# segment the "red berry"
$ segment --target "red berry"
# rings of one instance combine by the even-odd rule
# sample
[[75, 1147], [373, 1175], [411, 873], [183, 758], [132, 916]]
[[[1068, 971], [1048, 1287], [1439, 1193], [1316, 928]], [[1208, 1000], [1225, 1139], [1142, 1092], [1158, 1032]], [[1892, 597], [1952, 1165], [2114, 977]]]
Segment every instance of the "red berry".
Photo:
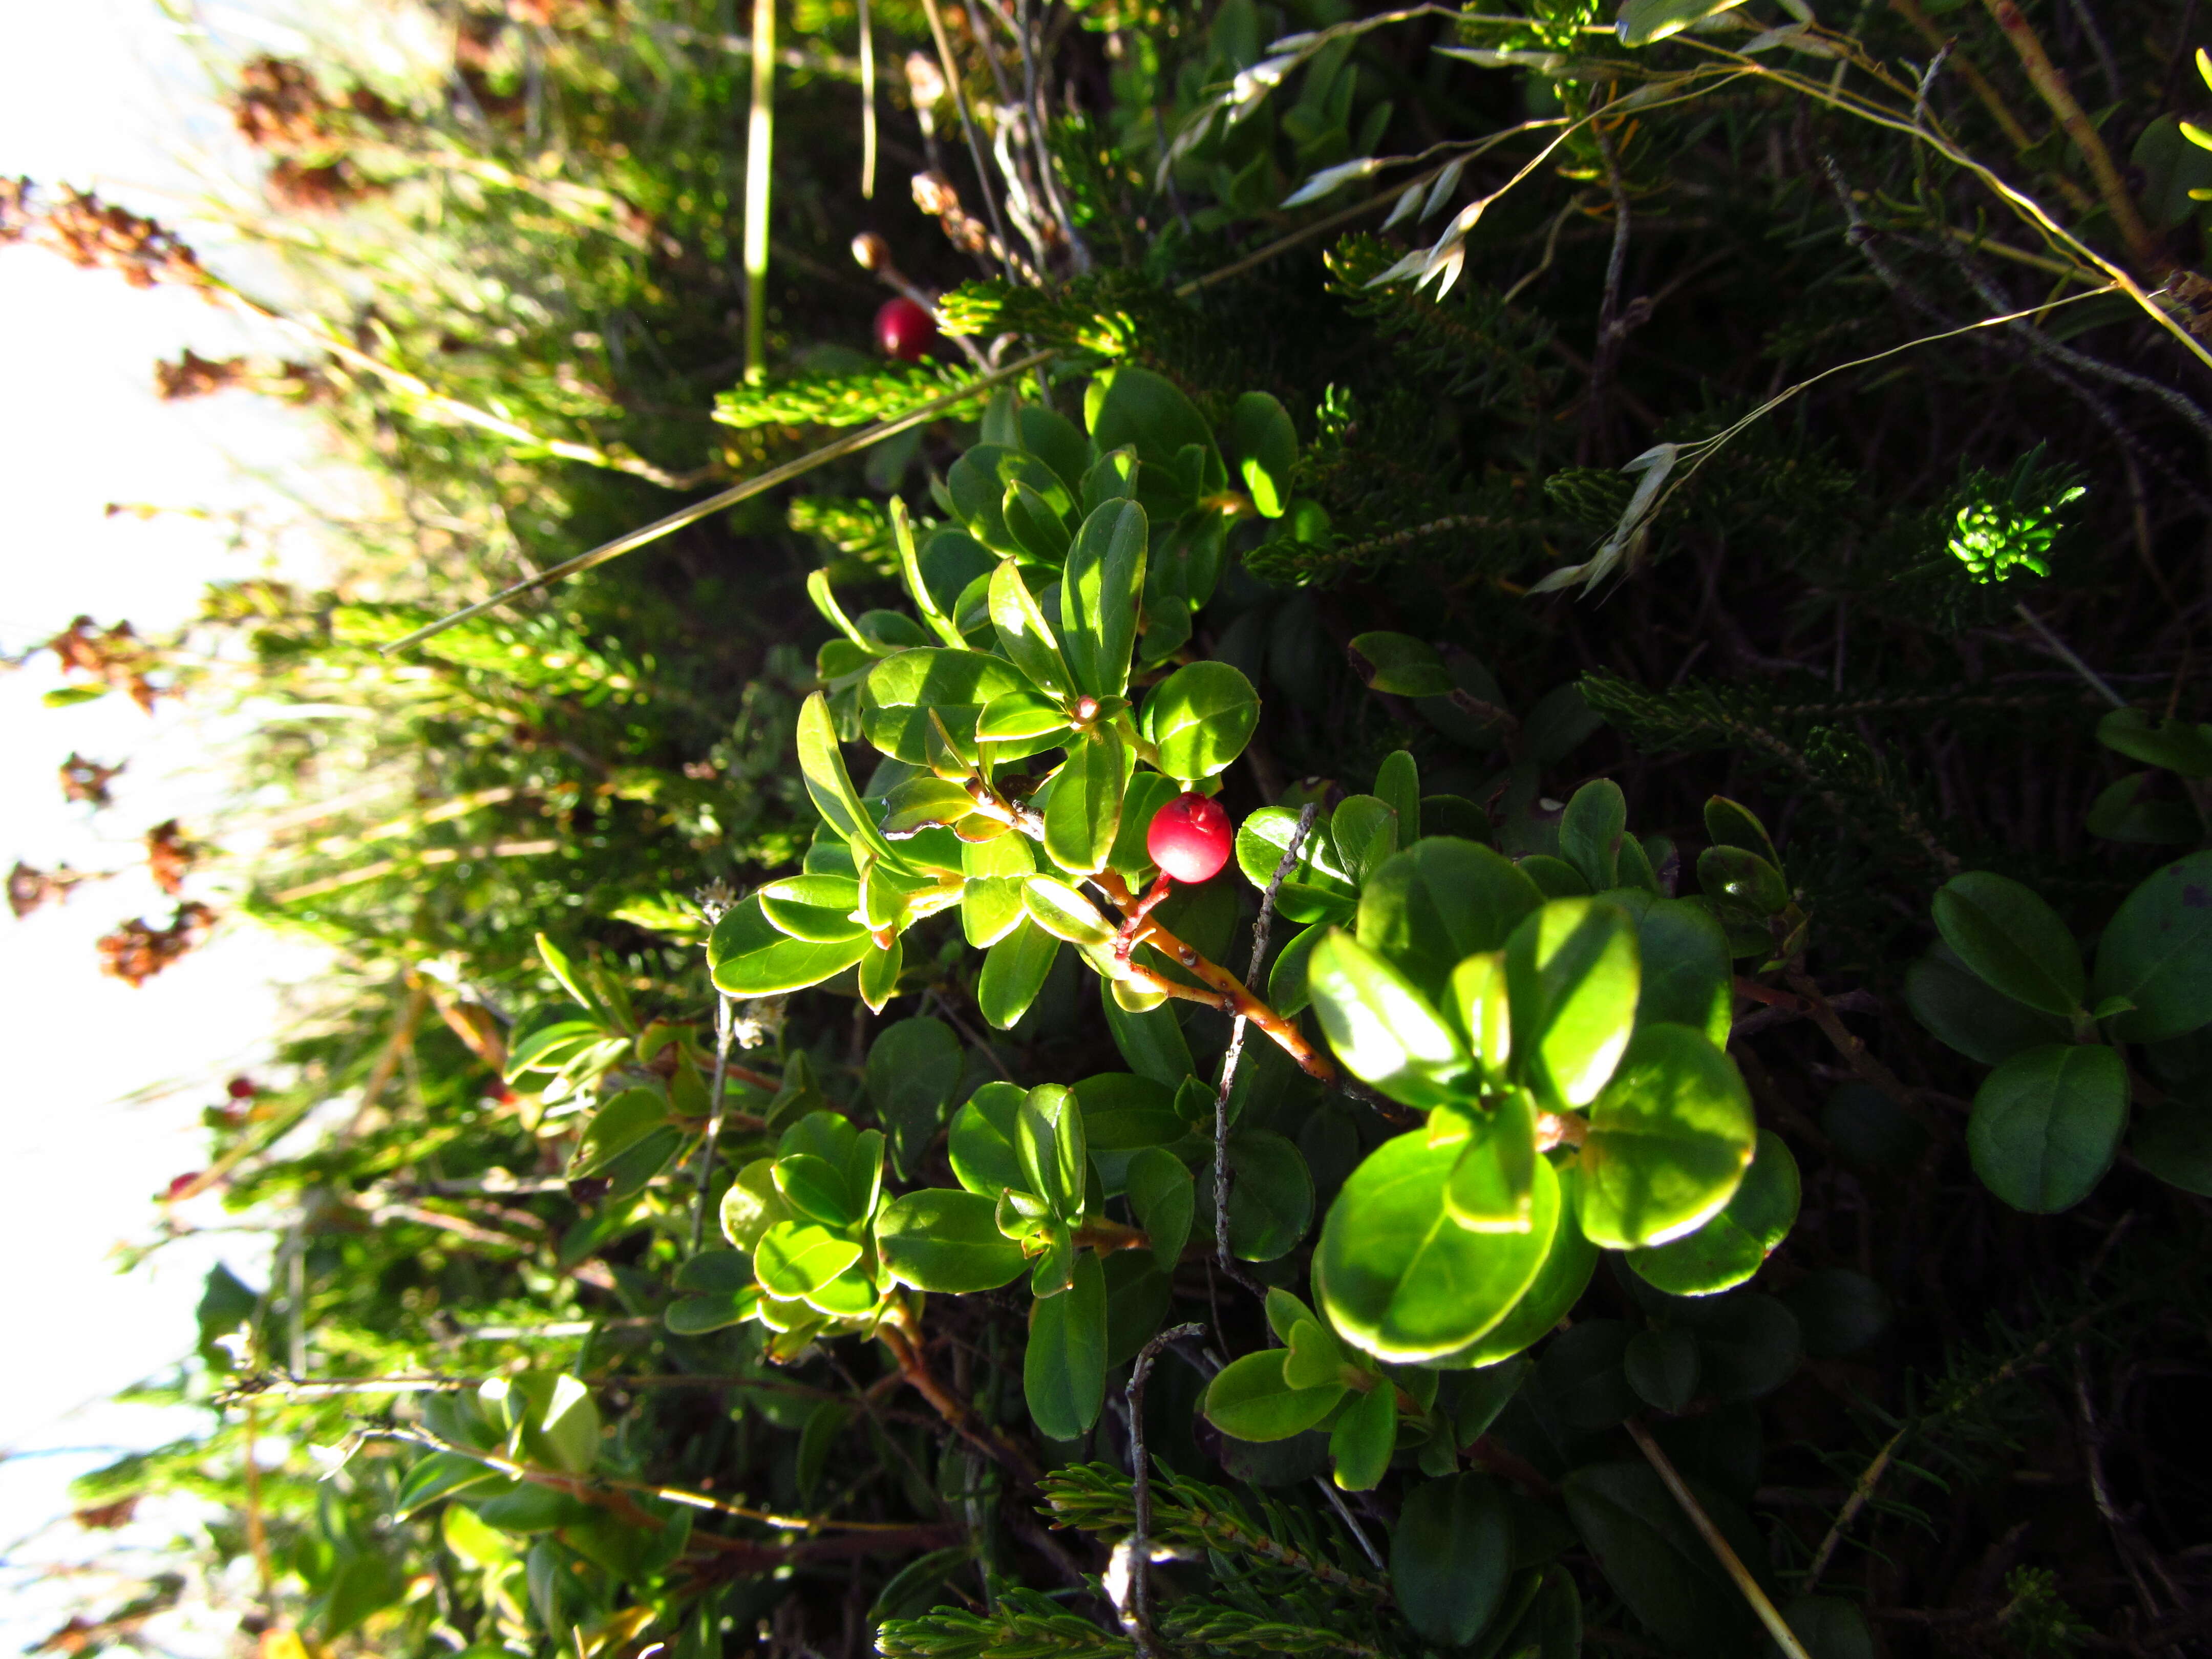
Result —
[[887, 356], [903, 361], [917, 362], [932, 354], [940, 342], [933, 314], [912, 300], [899, 296], [884, 302], [874, 319], [874, 332], [878, 349]]
[[230, 1099], [241, 1101], [253, 1099], [259, 1092], [258, 1087], [249, 1079], [244, 1076], [236, 1076], [230, 1079], [226, 1086], [226, 1091]]
[[173, 1200], [183, 1195], [200, 1179], [201, 1172], [194, 1171], [176, 1176], [167, 1184], [164, 1196], [166, 1200]]
[[1232, 848], [1233, 832], [1227, 813], [1213, 799], [1194, 793], [1186, 793], [1164, 805], [1155, 815], [1148, 830], [1147, 848], [1150, 857], [1164, 873], [1179, 882], [1199, 883], [1210, 879], [1226, 864]]

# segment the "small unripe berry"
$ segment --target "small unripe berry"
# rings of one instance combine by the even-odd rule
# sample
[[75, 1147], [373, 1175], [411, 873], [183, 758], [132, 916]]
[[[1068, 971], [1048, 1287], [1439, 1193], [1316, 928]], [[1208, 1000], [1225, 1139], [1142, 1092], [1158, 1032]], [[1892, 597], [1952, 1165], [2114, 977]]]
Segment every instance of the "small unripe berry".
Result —
[[879, 349], [888, 356], [905, 362], [918, 362], [931, 353], [939, 342], [936, 324], [930, 313], [911, 300], [901, 296], [888, 301], [878, 309], [874, 320], [874, 334]]
[[1213, 799], [1194, 793], [1186, 793], [1164, 804], [1155, 815], [1148, 830], [1147, 848], [1150, 857], [1164, 874], [1181, 883], [1199, 883], [1210, 879], [1228, 862], [1234, 836], [1228, 814]]

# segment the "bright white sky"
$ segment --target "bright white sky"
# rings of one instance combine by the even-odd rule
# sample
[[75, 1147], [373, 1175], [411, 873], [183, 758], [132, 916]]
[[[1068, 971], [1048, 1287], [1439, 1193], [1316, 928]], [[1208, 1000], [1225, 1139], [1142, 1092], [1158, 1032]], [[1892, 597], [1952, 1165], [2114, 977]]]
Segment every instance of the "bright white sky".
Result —
[[[187, 1352], [200, 1279], [219, 1252], [258, 1283], [265, 1247], [237, 1234], [185, 1243], [127, 1278], [109, 1260], [115, 1244], [154, 1231], [153, 1194], [204, 1160], [197, 1118], [233, 1072], [252, 1068], [281, 1016], [271, 983], [307, 978], [319, 957], [239, 929], [137, 991], [97, 975], [92, 940], [127, 916], [167, 921], [168, 904], [136, 872], [18, 922], [0, 915], [0, 1022], [11, 1065], [0, 1109], [0, 1259], [10, 1263], [9, 1364], [0, 1370], [0, 1450], [150, 1445], [179, 1431], [161, 1413], [91, 1404]], [[262, 527], [298, 521], [295, 495], [319, 490], [313, 431], [287, 409], [241, 392], [165, 406], [153, 396], [151, 365], [189, 344], [210, 357], [272, 346], [183, 292], [135, 291], [108, 273], [76, 271], [43, 249], [0, 247], [0, 651], [18, 654], [83, 612], [155, 635], [192, 615], [206, 580], [256, 574], [258, 554], [231, 550], [229, 524], [192, 517], [104, 517], [111, 501], [248, 514]], [[89, 187], [179, 228], [215, 267], [254, 278], [261, 269], [191, 211], [218, 173], [251, 177], [251, 162], [210, 95], [193, 42], [147, 0], [0, 0], [0, 173]], [[238, 725], [169, 706], [150, 720], [120, 698], [51, 712], [39, 700], [59, 680], [49, 654], [0, 679], [0, 862], [109, 869], [136, 863], [144, 829], [172, 814], [204, 820], [221, 785], [215, 763]], [[0, 1570], [0, 1649], [29, 1645], [67, 1615], [70, 1585], [23, 1582], [22, 1562], [83, 1559], [109, 1542], [64, 1525], [27, 1552], [15, 1542], [67, 1508], [66, 1480], [112, 1457], [106, 1450], [0, 1462], [0, 1547], [15, 1565]], [[70, 750], [130, 763], [100, 817], [62, 801], [55, 768]], [[233, 52], [295, 44], [246, 11], [213, 5], [203, 14]], [[216, 1651], [206, 1632], [168, 1631], [175, 1652]], [[140, 1527], [124, 1543], [157, 1546], [163, 1531]], [[211, 1199], [190, 1218], [219, 1220]], [[271, 15], [305, 9], [259, 0]]]

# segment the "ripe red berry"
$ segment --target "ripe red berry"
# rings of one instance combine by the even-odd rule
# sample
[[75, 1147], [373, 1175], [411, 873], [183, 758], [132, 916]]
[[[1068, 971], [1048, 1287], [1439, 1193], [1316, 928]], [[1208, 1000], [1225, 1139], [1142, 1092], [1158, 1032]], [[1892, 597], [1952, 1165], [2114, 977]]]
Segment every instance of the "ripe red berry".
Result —
[[226, 1086], [226, 1091], [230, 1099], [240, 1101], [253, 1099], [260, 1092], [258, 1087], [250, 1079], [244, 1076], [236, 1076], [230, 1079]]
[[874, 319], [874, 332], [878, 349], [887, 356], [906, 362], [917, 362], [932, 354], [940, 341], [932, 313], [911, 300], [901, 296], [884, 302]]
[[185, 1194], [200, 1178], [201, 1172], [194, 1171], [175, 1176], [167, 1185], [164, 1195], [166, 1200], [173, 1200]]
[[1213, 799], [1194, 793], [1186, 793], [1164, 804], [1153, 817], [1146, 836], [1149, 856], [1163, 872], [1178, 882], [1198, 883], [1210, 879], [1228, 862], [1234, 836], [1228, 814]]

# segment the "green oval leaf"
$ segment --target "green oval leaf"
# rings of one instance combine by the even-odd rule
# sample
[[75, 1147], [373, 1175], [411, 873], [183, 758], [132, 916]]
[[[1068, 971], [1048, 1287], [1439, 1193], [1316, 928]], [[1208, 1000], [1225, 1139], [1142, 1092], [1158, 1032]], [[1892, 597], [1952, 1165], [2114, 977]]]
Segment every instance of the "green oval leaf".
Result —
[[799, 1299], [818, 1289], [857, 1261], [862, 1251], [859, 1243], [816, 1223], [795, 1220], [780, 1223], [763, 1231], [755, 1249], [755, 1273], [760, 1285], [771, 1295], [784, 1300]]
[[2125, 1066], [2114, 1049], [2099, 1045], [2051, 1044], [2014, 1055], [1991, 1073], [1977, 1092], [1967, 1127], [1968, 1152], [1977, 1174], [1996, 1195], [2014, 1208], [2033, 1213], [2051, 1213], [2072, 1207], [2088, 1195], [2109, 1169], [2127, 1123], [2129, 1093]]
[[1601, 1247], [1626, 1249], [1666, 1243], [1700, 1226], [1731, 1199], [1755, 1150], [1756, 1125], [1747, 1091], [1733, 1061], [1698, 1031], [1660, 1023], [1634, 1033], [1613, 1077], [1592, 1105], [1588, 1135], [1580, 1155], [1579, 1214], [1584, 1233]]
[[1033, 1302], [1024, 1368], [1024, 1395], [1035, 1426], [1048, 1438], [1064, 1441], [1078, 1438], [1096, 1422], [1103, 1401], [1107, 1334], [1106, 1294], [1103, 1270], [1096, 1253], [1086, 1249], [1077, 1254], [1070, 1287], [1064, 1292]]
[[2094, 998], [2100, 1003], [2114, 996], [2127, 999], [2135, 1007], [2109, 1020], [2108, 1029], [2123, 1042], [2148, 1042], [2175, 1037], [2212, 1023], [2212, 851], [2198, 851], [2154, 872], [2129, 894], [2100, 938], [2096, 961]]
[[1257, 724], [1260, 702], [1249, 681], [1234, 665], [1217, 660], [1202, 660], [1180, 668], [1153, 689], [1144, 705], [1145, 727], [1158, 752], [1159, 769], [1179, 781], [1192, 781], [1212, 777], [1228, 767], [1242, 753]]
[[902, 1284], [927, 1292], [965, 1293], [997, 1289], [1019, 1277], [1028, 1265], [1020, 1246], [1005, 1237], [995, 1224], [995, 1198], [969, 1191], [933, 1188], [908, 1193], [886, 1205], [876, 1220], [876, 1238], [884, 1271]]
[[1800, 1202], [1800, 1175], [1793, 1155], [1779, 1137], [1764, 1129], [1759, 1131], [1754, 1155], [1734, 1196], [1719, 1213], [1693, 1231], [1666, 1244], [1629, 1252], [1626, 1262], [1640, 1277], [1661, 1290], [1680, 1296], [1705, 1296], [1725, 1291], [1750, 1279], [1794, 1226]]
[[1342, 1400], [1348, 1390], [1340, 1382], [1294, 1389], [1285, 1380], [1285, 1348], [1271, 1348], [1244, 1355], [1218, 1371], [1207, 1387], [1201, 1408], [1213, 1426], [1238, 1439], [1262, 1443], [1288, 1438], [1319, 1424]]
[[1232, 408], [1229, 425], [1231, 447], [1237, 463], [1239, 474], [1259, 513], [1266, 518], [1280, 518], [1288, 507], [1297, 452], [1295, 428], [1280, 402], [1265, 392], [1250, 392], [1242, 395]]
[[1507, 1492], [1492, 1477], [1474, 1473], [1420, 1482], [1408, 1496], [1392, 1533], [1389, 1558], [1391, 1583], [1400, 1609], [1414, 1629], [1427, 1639], [1454, 1648], [1471, 1643], [1502, 1607], [1514, 1564], [1514, 1534]]
[[1506, 946], [1506, 970], [1511, 1018], [1511, 1045], [1516, 1067], [1545, 1104], [1583, 1106], [1599, 1095], [1630, 1042], [1641, 986], [1635, 921], [1623, 908], [1604, 900], [1553, 899], [1518, 924]]
[[1526, 1349], [1552, 1332], [1581, 1297], [1595, 1272], [1600, 1251], [1582, 1232], [1573, 1194], [1580, 1175], [1572, 1164], [1554, 1170], [1560, 1189], [1559, 1217], [1551, 1246], [1535, 1278], [1504, 1318], [1471, 1344], [1434, 1362], [1454, 1370], [1496, 1365]]
[[1028, 1012], [1044, 984], [1060, 950], [1061, 940], [1024, 915], [988, 950], [977, 983], [977, 1003], [987, 1021], [996, 1030], [1009, 1030]]
[[1369, 1491], [1377, 1486], [1387, 1471], [1397, 1443], [1399, 1422], [1395, 1388], [1385, 1379], [1356, 1399], [1337, 1419], [1331, 1431], [1329, 1445], [1334, 1485], [1345, 1491]]
[[1505, 945], [1517, 926], [1544, 902], [1541, 893], [1528, 876], [1495, 850], [1472, 842], [1437, 836], [1415, 843], [1385, 860], [1365, 881], [1359, 892], [1356, 935], [1360, 945], [1389, 962], [1428, 997], [1442, 1003], [1454, 966], [1469, 955], [1497, 951]]
[[855, 915], [860, 901], [858, 880], [831, 874], [804, 874], [767, 883], [757, 891], [763, 915], [771, 926], [791, 938], [811, 943], [839, 944], [866, 933], [866, 928]]
[[1458, 1102], [1470, 1077], [1473, 1061], [1457, 1036], [1422, 994], [1398, 971], [1340, 930], [1332, 930], [1314, 947], [1308, 963], [1307, 982], [1310, 997], [1334, 1051], [1351, 1072], [1407, 1106], [1427, 1109]]
[[1146, 565], [1147, 522], [1145, 510], [1133, 501], [1112, 501], [1089, 514], [1066, 552], [1060, 591], [1061, 637], [1065, 654], [1079, 689], [1098, 697], [1121, 696], [1127, 689]]
[[1538, 1276], [1559, 1224], [1559, 1185], [1547, 1161], [1535, 1168], [1531, 1227], [1527, 1233], [1477, 1235], [1458, 1225], [1445, 1207], [1445, 1187], [1459, 1151], [1457, 1145], [1431, 1146], [1425, 1130], [1389, 1139], [1353, 1171], [1329, 1211], [1316, 1254], [1314, 1273], [1317, 1294], [1335, 1330], [1355, 1346], [1387, 1360], [1430, 1360], [1466, 1347], [1504, 1318]]
[[1385, 694], [1419, 698], [1451, 696], [1456, 684], [1437, 649], [1427, 642], [1404, 634], [1378, 630], [1358, 635], [1351, 641], [1347, 650], [1351, 665], [1370, 689]]
[[981, 712], [997, 701], [1030, 692], [1028, 683], [1006, 660], [980, 652], [931, 647], [903, 651], [877, 663], [861, 685], [860, 706], [863, 732], [876, 748], [914, 766], [928, 764], [928, 715], [933, 709], [957, 743], [973, 747]]
[[1071, 742], [1068, 759], [1058, 772], [1045, 810], [1043, 849], [1063, 872], [1089, 875], [1104, 869], [1121, 823], [1124, 789], [1132, 757], [1116, 732], [1103, 724]]
[[760, 997], [781, 994], [819, 983], [857, 963], [872, 945], [866, 933], [834, 943], [811, 942], [787, 936], [769, 922], [757, 895], [727, 913], [715, 927], [708, 944], [708, 962], [716, 988], [734, 997]]
[[2062, 1018], [2070, 1017], [2081, 1004], [2087, 987], [2080, 952], [2069, 930], [2045, 902], [2023, 884], [1989, 872], [1970, 872], [1951, 878], [1936, 894], [1932, 907], [1937, 928], [1966, 966], [2001, 993], [2028, 1006]]
[[959, 1039], [950, 1026], [933, 1018], [915, 1018], [885, 1026], [870, 1047], [866, 1072], [868, 1091], [880, 1121], [889, 1132], [893, 1157], [902, 1176], [911, 1171], [934, 1135], [945, 1108], [963, 1076], [964, 1057]]

